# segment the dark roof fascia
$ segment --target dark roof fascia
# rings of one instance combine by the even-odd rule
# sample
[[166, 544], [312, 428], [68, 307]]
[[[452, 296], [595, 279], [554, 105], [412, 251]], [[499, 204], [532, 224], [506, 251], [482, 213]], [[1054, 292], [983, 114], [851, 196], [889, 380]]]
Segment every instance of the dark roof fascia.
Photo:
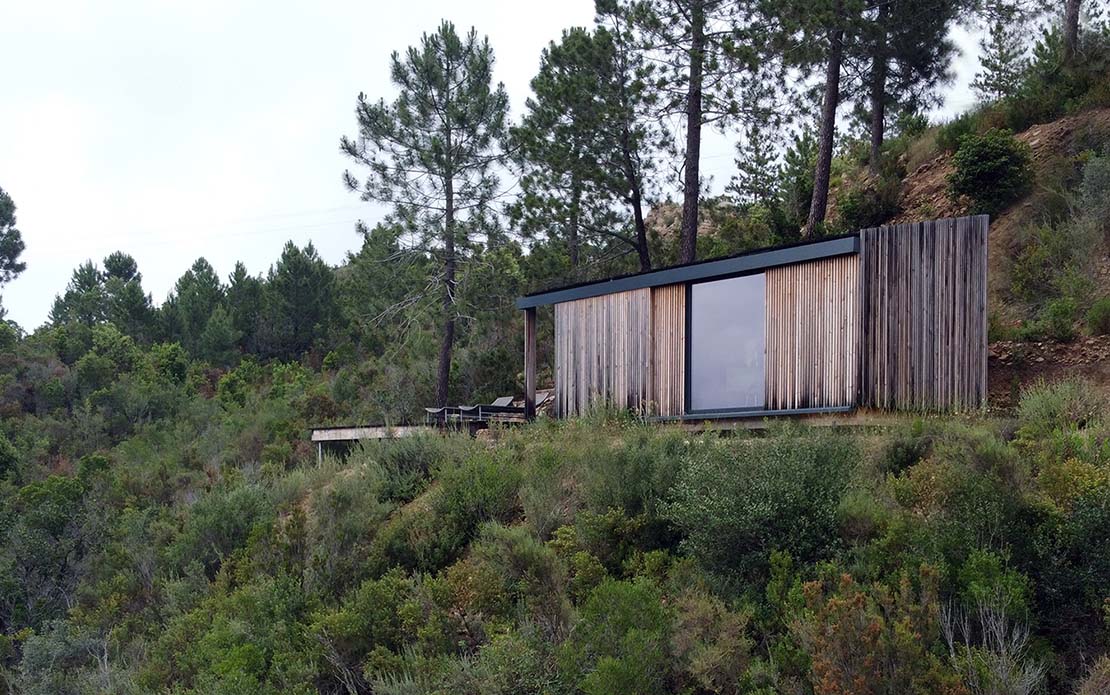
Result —
[[737, 256], [694, 263], [546, 291], [518, 298], [515, 305], [519, 309], [525, 309], [637, 289], [747, 274], [770, 268], [843, 255], [858, 254], [860, 243], [858, 233], [847, 236], [749, 253]]

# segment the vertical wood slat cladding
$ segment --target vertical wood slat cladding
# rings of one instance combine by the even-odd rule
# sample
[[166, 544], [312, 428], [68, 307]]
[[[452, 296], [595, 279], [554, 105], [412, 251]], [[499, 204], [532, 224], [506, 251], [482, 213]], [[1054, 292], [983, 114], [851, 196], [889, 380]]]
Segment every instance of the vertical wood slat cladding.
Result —
[[980, 216], [862, 229], [860, 258], [863, 295], [863, 337], [861, 369], [861, 405], [885, 409], [959, 411], [982, 408], [987, 398], [987, 216]]
[[847, 406], [855, 403], [857, 393], [859, 330], [859, 258], [852, 255], [769, 269], [766, 273], [766, 407], [771, 410]]
[[651, 348], [651, 289], [645, 288], [556, 304], [555, 311], [556, 364], [555, 369], [556, 414], [563, 417], [585, 414], [592, 406], [607, 405], [622, 409], [641, 410], [651, 398], [650, 364]]
[[654, 287], [651, 294], [652, 314], [652, 375], [652, 396], [654, 414], [666, 417], [683, 415], [684, 410], [686, 287], [683, 283]]

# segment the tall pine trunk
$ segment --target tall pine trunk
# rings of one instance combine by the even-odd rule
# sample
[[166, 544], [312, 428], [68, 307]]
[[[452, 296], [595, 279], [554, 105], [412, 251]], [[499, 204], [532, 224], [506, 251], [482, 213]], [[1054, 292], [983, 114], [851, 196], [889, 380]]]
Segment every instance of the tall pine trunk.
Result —
[[1080, 0], [1066, 0], [1065, 7], [1063, 33], [1064, 47], [1064, 61], [1069, 64], [1074, 61], [1078, 45], [1078, 33], [1080, 13]]
[[621, 131], [621, 151], [625, 180], [630, 194], [625, 198], [632, 209], [637, 252], [641, 271], [651, 270], [652, 266], [647, 239], [646, 228], [643, 212], [642, 186], [638, 170], [634, 164], [631, 142], [631, 137], [626, 124]]
[[876, 175], [880, 174], [881, 152], [885, 134], [886, 85], [888, 67], [886, 17], [887, 13], [887, 3], [882, 3], [879, 7], [876, 22], [878, 33], [872, 61], [869, 90], [870, 107], [870, 138], [869, 169], [872, 174]]
[[436, 390], [436, 402], [438, 407], [448, 406], [448, 393], [455, 329], [455, 309], [454, 305], [456, 282], [455, 230], [453, 176], [449, 174], [445, 179], [444, 258], [444, 291], [443, 298], [444, 324], [438, 362]]
[[633, 209], [637, 251], [640, 264], [640, 271], [646, 271], [651, 270], [652, 266], [648, 245], [646, 231], [646, 226], [642, 209], [642, 200], [638, 181], [634, 186], [631, 197], [631, 201]]
[[838, 1], [834, 19], [835, 25], [829, 35], [830, 42], [822, 109], [818, 154], [814, 179], [814, 187], [808, 219], [802, 233], [802, 237], [809, 237], [813, 235], [818, 225], [824, 221], [827, 209], [831, 164], [836, 124], [836, 114], [840, 93], [840, 75], [843, 51], [842, 4]]
[[579, 263], [579, 221], [582, 192], [578, 181], [577, 174], [572, 174], [572, 194], [570, 215], [567, 232], [567, 246], [569, 259], [572, 270], [577, 270]]
[[705, 15], [702, 0], [694, 0], [691, 10], [691, 44], [688, 89], [686, 103], [686, 146], [684, 166], [683, 211], [681, 230], [681, 262], [688, 263], [695, 261], [699, 212], [700, 184], [700, 149], [702, 118], [703, 67], [705, 43]]

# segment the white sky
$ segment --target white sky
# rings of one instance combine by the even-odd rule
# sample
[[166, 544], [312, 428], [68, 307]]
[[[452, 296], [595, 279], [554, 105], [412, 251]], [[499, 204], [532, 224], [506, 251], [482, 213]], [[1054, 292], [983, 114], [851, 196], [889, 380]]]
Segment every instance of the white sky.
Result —
[[[356, 134], [353, 110], [357, 93], [390, 98], [389, 54], [414, 44], [446, 17], [462, 32], [473, 26], [489, 37], [497, 59], [495, 75], [509, 90], [513, 119], [519, 117], [543, 47], [567, 27], [591, 23], [594, 0], [455, 0], [410, 0], [406, 2], [143, 0], [55, 1], [17, 0], [0, 4], [0, 184], [13, 198], [25, 244], [26, 272], [2, 291], [9, 317], [30, 331], [45, 322], [51, 304], [79, 263], [122, 250], [136, 257], [146, 288], [159, 305], [175, 281], [197, 257], [205, 256], [225, 279], [239, 259], [256, 275], [271, 266], [286, 241], [313, 242], [327, 261], [336, 264], [360, 243], [353, 224], [359, 218], [373, 225], [386, 211], [346, 191], [339, 176], [349, 163], [338, 151], [339, 136]], [[718, 191], [733, 175], [733, 138], [714, 133], [705, 138], [703, 170]], [[966, 86], [976, 68], [975, 39], [957, 31], [966, 54], [956, 63], [959, 77], [943, 112], [964, 110], [971, 101]]]

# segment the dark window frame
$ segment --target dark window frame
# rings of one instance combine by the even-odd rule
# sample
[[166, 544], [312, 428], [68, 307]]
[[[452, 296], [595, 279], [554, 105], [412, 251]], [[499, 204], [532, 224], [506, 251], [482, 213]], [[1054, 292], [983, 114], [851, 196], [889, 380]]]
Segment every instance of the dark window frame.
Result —
[[[685, 282], [685, 303], [684, 378], [684, 403], [683, 414], [691, 417], [736, 414], [740, 416], [751, 413], [771, 413], [766, 406], [766, 393], [762, 405], [756, 406], [727, 407], [703, 409], [692, 409], [692, 402], [692, 306], [693, 296], [692, 287], [696, 285], [756, 275], [765, 275], [766, 267], [749, 271]], [[764, 335], [764, 369], [766, 369], [766, 335]], [[764, 302], [764, 312], [766, 312], [766, 296]]]

